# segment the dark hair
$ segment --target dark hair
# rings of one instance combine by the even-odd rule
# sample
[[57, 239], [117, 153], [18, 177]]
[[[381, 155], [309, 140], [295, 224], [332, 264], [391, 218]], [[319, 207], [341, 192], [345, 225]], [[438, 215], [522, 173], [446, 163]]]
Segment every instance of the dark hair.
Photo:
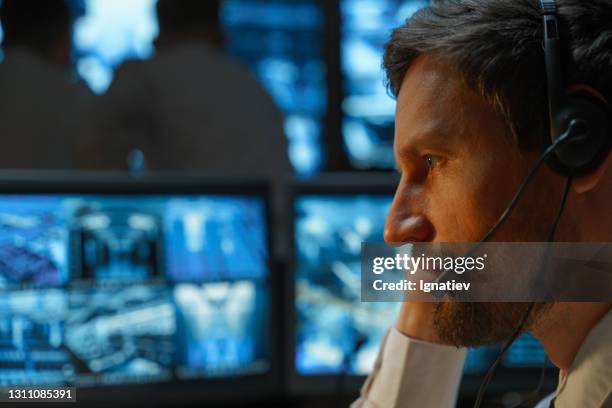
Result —
[[6, 48], [18, 45], [29, 47], [45, 54], [49, 51], [51, 47], [70, 35], [72, 20], [71, 11], [65, 0], [2, 0], [0, 6], [0, 19], [4, 35], [3, 43]]
[[[394, 30], [385, 48], [384, 66], [390, 91], [397, 96], [408, 68], [419, 55], [427, 54], [447, 62], [455, 67], [467, 85], [483, 97], [504, 121], [512, 137], [523, 148], [538, 148], [548, 137], [548, 130], [542, 20], [539, 0], [433, 0], [430, 6], [418, 11], [402, 26]], [[558, 0], [563, 50], [563, 68], [566, 84], [584, 83], [598, 90], [608, 101], [612, 103], [612, 2], [608, 0]]]
[[220, 31], [220, 0], [159, 0], [157, 4], [157, 14], [161, 31], [167, 30], [174, 31]]

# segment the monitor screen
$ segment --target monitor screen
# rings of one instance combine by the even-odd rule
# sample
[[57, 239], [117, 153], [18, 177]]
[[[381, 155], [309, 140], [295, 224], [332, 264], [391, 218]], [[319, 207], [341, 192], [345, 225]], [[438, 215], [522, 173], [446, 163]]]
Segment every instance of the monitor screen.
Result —
[[0, 195], [0, 385], [62, 385], [89, 386], [129, 384], [200, 378], [231, 378], [268, 372], [270, 364], [269, 331], [270, 302], [266, 210], [263, 196], [215, 195], [6, 195]]
[[350, 162], [354, 167], [362, 169], [373, 168], [394, 168], [393, 147], [395, 102], [389, 95], [384, 85], [384, 73], [382, 67], [383, 46], [390, 36], [392, 29], [400, 25], [416, 11], [427, 4], [427, 0], [341, 0], [341, 69], [344, 83], [343, 88], [344, 94], [341, 107], [343, 115], [342, 126], [343, 138]]
[[[552, 364], [546, 358], [545, 351], [537, 339], [529, 334], [524, 334], [517, 338], [505, 354], [501, 362], [502, 367], [507, 369], [522, 368], [539, 368], [545, 365], [549, 366]], [[501, 350], [501, 345], [493, 345], [469, 349], [464, 366], [464, 374], [484, 374], [492, 365], [498, 356]]]
[[3, 50], [1, 47], [4, 37], [4, 32], [2, 26], [2, 24], [0, 24], [0, 63], [2, 63], [4, 56]]
[[289, 144], [289, 157], [298, 174], [308, 176], [319, 170], [322, 164], [322, 153], [321, 144], [323, 139], [324, 120], [327, 108], [327, 79], [325, 55], [325, 17], [321, 0], [280, 1], [276, 0], [225, 0], [222, 9], [222, 20], [226, 37], [226, 48], [228, 53], [251, 69], [285, 114], [285, 130]]
[[534, 368], [541, 367], [545, 365], [551, 365], [550, 361], [547, 358], [545, 351], [538, 340], [533, 336], [529, 334], [524, 334], [516, 340], [506, 354], [502, 362], [505, 367], [512, 368], [525, 368], [523, 367]]
[[159, 31], [155, 8], [157, 0], [78, 0], [79, 8], [73, 30], [74, 55], [77, 72], [88, 84], [95, 93], [102, 93], [106, 91], [112, 82], [115, 70], [122, 62], [132, 59], [145, 59], [151, 57], [154, 51], [153, 43]]
[[382, 339], [397, 317], [400, 303], [361, 303], [360, 261], [361, 245], [363, 241], [382, 242], [385, 219], [392, 200], [392, 196], [360, 195], [301, 195], [295, 201], [295, 245], [296, 251], [295, 292], [296, 325], [295, 368], [298, 375], [365, 375], [371, 371]]
[[469, 349], [465, 360], [463, 370], [464, 374], [473, 375], [480, 375], [485, 373], [493, 363], [500, 351], [500, 349], [496, 344], [491, 346], [485, 346]]

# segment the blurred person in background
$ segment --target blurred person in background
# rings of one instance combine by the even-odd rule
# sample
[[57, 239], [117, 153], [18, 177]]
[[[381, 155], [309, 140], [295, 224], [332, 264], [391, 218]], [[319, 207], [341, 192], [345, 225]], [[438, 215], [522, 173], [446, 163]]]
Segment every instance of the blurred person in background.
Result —
[[100, 169], [127, 169], [129, 152], [137, 149], [143, 152], [146, 170], [161, 171], [194, 171], [223, 176], [260, 177], [274, 180], [291, 174], [281, 112], [253, 75], [244, 68], [223, 55], [222, 48], [223, 38], [220, 25], [219, 1], [184, 0], [180, 1], [160, 0], [157, 5], [160, 34], [156, 41], [156, 56], [149, 61], [127, 61], [118, 70], [109, 91], [97, 103], [95, 137], [83, 158], [83, 167]]
[[[195, 172], [212, 176], [256, 178], [269, 181], [274, 189], [272, 208], [277, 234], [281, 234], [287, 218], [283, 181], [292, 175], [293, 170], [289, 162], [287, 140], [284, 133], [282, 114], [271, 97], [249, 71], [223, 54], [223, 38], [220, 23], [220, 2], [209, 0], [159, 0], [156, 7], [160, 31], [156, 43], [156, 54], [151, 60], [126, 62], [118, 70], [108, 92], [101, 97], [95, 107], [92, 137], [80, 150], [80, 167], [84, 169], [170, 171]], [[277, 239], [276, 255], [283, 258], [288, 249]]]
[[73, 147], [78, 136], [77, 121], [83, 118], [83, 113], [92, 96], [87, 87], [71, 76], [72, 14], [65, 0], [3, 0], [0, 5], [0, 20], [4, 34], [3, 46], [4, 58], [0, 66], [0, 132], [4, 145], [0, 152], [0, 168], [47, 168], [54, 169], [71, 168], [74, 164]]

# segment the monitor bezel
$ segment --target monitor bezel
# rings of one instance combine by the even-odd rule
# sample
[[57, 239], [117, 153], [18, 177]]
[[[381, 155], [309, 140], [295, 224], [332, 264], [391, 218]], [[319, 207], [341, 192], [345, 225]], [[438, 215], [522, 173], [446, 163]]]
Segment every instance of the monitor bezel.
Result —
[[161, 403], [176, 404], [178, 395], [181, 403], [207, 402], [214, 403], [228, 401], [237, 402], [278, 396], [281, 369], [280, 340], [282, 333], [278, 323], [280, 319], [279, 310], [281, 296], [278, 269], [273, 248], [273, 221], [270, 202], [271, 186], [261, 179], [213, 177], [192, 173], [171, 172], [142, 174], [138, 175], [120, 172], [11, 171], [0, 171], [0, 195], [38, 195], [51, 194], [108, 196], [187, 195], [208, 195], [258, 197], [264, 202], [269, 275], [267, 281], [270, 297], [268, 326], [270, 366], [267, 372], [225, 378], [215, 377], [200, 377], [192, 379], [180, 379], [173, 374], [172, 379], [168, 381], [114, 385], [98, 385], [90, 387], [78, 387], [78, 399], [80, 403], [94, 404], [100, 401], [122, 403], [128, 399], [132, 402], [146, 404]]

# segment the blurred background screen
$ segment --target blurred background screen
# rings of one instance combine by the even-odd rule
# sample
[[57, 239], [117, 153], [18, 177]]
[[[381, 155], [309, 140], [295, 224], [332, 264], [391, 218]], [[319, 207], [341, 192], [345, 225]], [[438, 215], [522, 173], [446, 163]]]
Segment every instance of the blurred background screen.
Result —
[[[426, 0], [339, 0], [338, 32], [330, 32], [327, 25], [334, 25], [325, 2], [318, 0], [223, 0], [220, 17], [225, 38], [225, 49], [228, 54], [250, 68], [285, 114], [285, 133], [288, 139], [290, 160], [299, 176], [310, 177], [326, 167], [326, 146], [331, 142], [327, 119], [336, 102], [329, 100], [330, 79], [341, 84], [340, 125], [343, 150], [351, 169], [392, 169], [394, 165], [392, 146], [394, 131], [394, 101], [384, 86], [384, 74], [381, 64], [383, 47], [392, 30], [419, 9], [427, 5]], [[156, 0], [70, 0], [75, 16], [73, 57], [76, 72], [96, 94], [104, 93], [112, 82], [115, 70], [126, 60], [151, 58], [155, 51], [154, 43], [159, 31], [155, 10]], [[329, 42], [338, 35], [339, 73], [329, 70], [330, 49], [336, 49]]]
[[[324, 35], [325, 17], [320, 0], [304, 0], [287, 2], [276, 0], [224, 0], [222, 5], [220, 17], [225, 37], [226, 52], [234, 59], [249, 67], [285, 114], [285, 132], [289, 142], [289, 157], [298, 174], [308, 176], [321, 170], [323, 163], [323, 143], [327, 105], [327, 91]], [[74, 55], [76, 71], [96, 94], [104, 93], [113, 81], [114, 72], [123, 62], [133, 59], [148, 59], [154, 55], [154, 43], [159, 31], [155, 8], [157, 0], [78, 0], [73, 2], [77, 17], [74, 28]]]
[[224, 25], [226, 47], [229, 54], [249, 66], [285, 114], [285, 132], [289, 142], [289, 157], [298, 174], [306, 176], [311, 175], [321, 170], [323, 157], [324, 121], [327, 109], [327, 94], [325, 50], [325, 16], [321, 0], [295, 0], [291, 1], [271, 0], [224, 0], [221, 19]]
[[524, 334], [516, 340], [507, 353], [504, 358], [503, 363], [504, 366], [510, 368], [533, 368], [540, 367], [545, 364], [552, 368], [552, 363], [548, 360], [544, 350], [538, 340], [530, 334]]
[[[2, 26], [2, 24], [0, 24], [0, 47], [4, 39], [4, 32]], [[1, 64], [4, 58], [4, 53], [2, 47], [1, 46], [0, 48], [0, 62]], [[0, 4], [1, 4], [1, 0], [0, 0]]]
[[94, 92], [99, 94], [105, 92], [112, 82], [115, 70], [124, 62], [131, 59], [146, 59], [152, 56], [154, 52], [154, 47], [153, 43], [158, 34], [159, 29], [155, 10], [156, 0], [79, 0], [73, 1], [76, 17], [74, 28], [74, 57], [76, 71], [87, 83]]
[[354, 196], [314, 195], [299, 196], [295, 203], [295, 232], [296, 264], [295, 287], [296, 326], [295, 365], [297, 373], [301, 375], [329, 375], [333, 374], [364, 375], [371, 371], [381, 341], [386, 331], [393, 323], [399, 309], [399, 303], [361, 303], [360, 261], [361, 243], [365, 241], [382, 242], [384, 222], [393, 197], [359, 194]]
[[268, 325], [269, 309], [267, 227], [263, 199], [255, 197], [201, 195], [153, 196], [105, 196], [71, 195], [18, 196], [2, 195], [0, 201], [0, 385], [52, 385], [73, 384], [80, 386], [139, 383], [205, 377], [230, 377], [267, 372], [269, 368]]
[[351, 164], [357, 168], [362, 169], [379, 168], [394, 168], [393, 147], [395, 102], [387, 92], [383, 82], [384, 76], [382, 65], [384, 45], [391, 33], [392, 29], [400, 25], [416, 11], [428, 4], [423, 0], [341, 0], [341, 67], [343, 82], [343, 98], [341, 103], [342, 115], [342, 131], [345, 148]]

